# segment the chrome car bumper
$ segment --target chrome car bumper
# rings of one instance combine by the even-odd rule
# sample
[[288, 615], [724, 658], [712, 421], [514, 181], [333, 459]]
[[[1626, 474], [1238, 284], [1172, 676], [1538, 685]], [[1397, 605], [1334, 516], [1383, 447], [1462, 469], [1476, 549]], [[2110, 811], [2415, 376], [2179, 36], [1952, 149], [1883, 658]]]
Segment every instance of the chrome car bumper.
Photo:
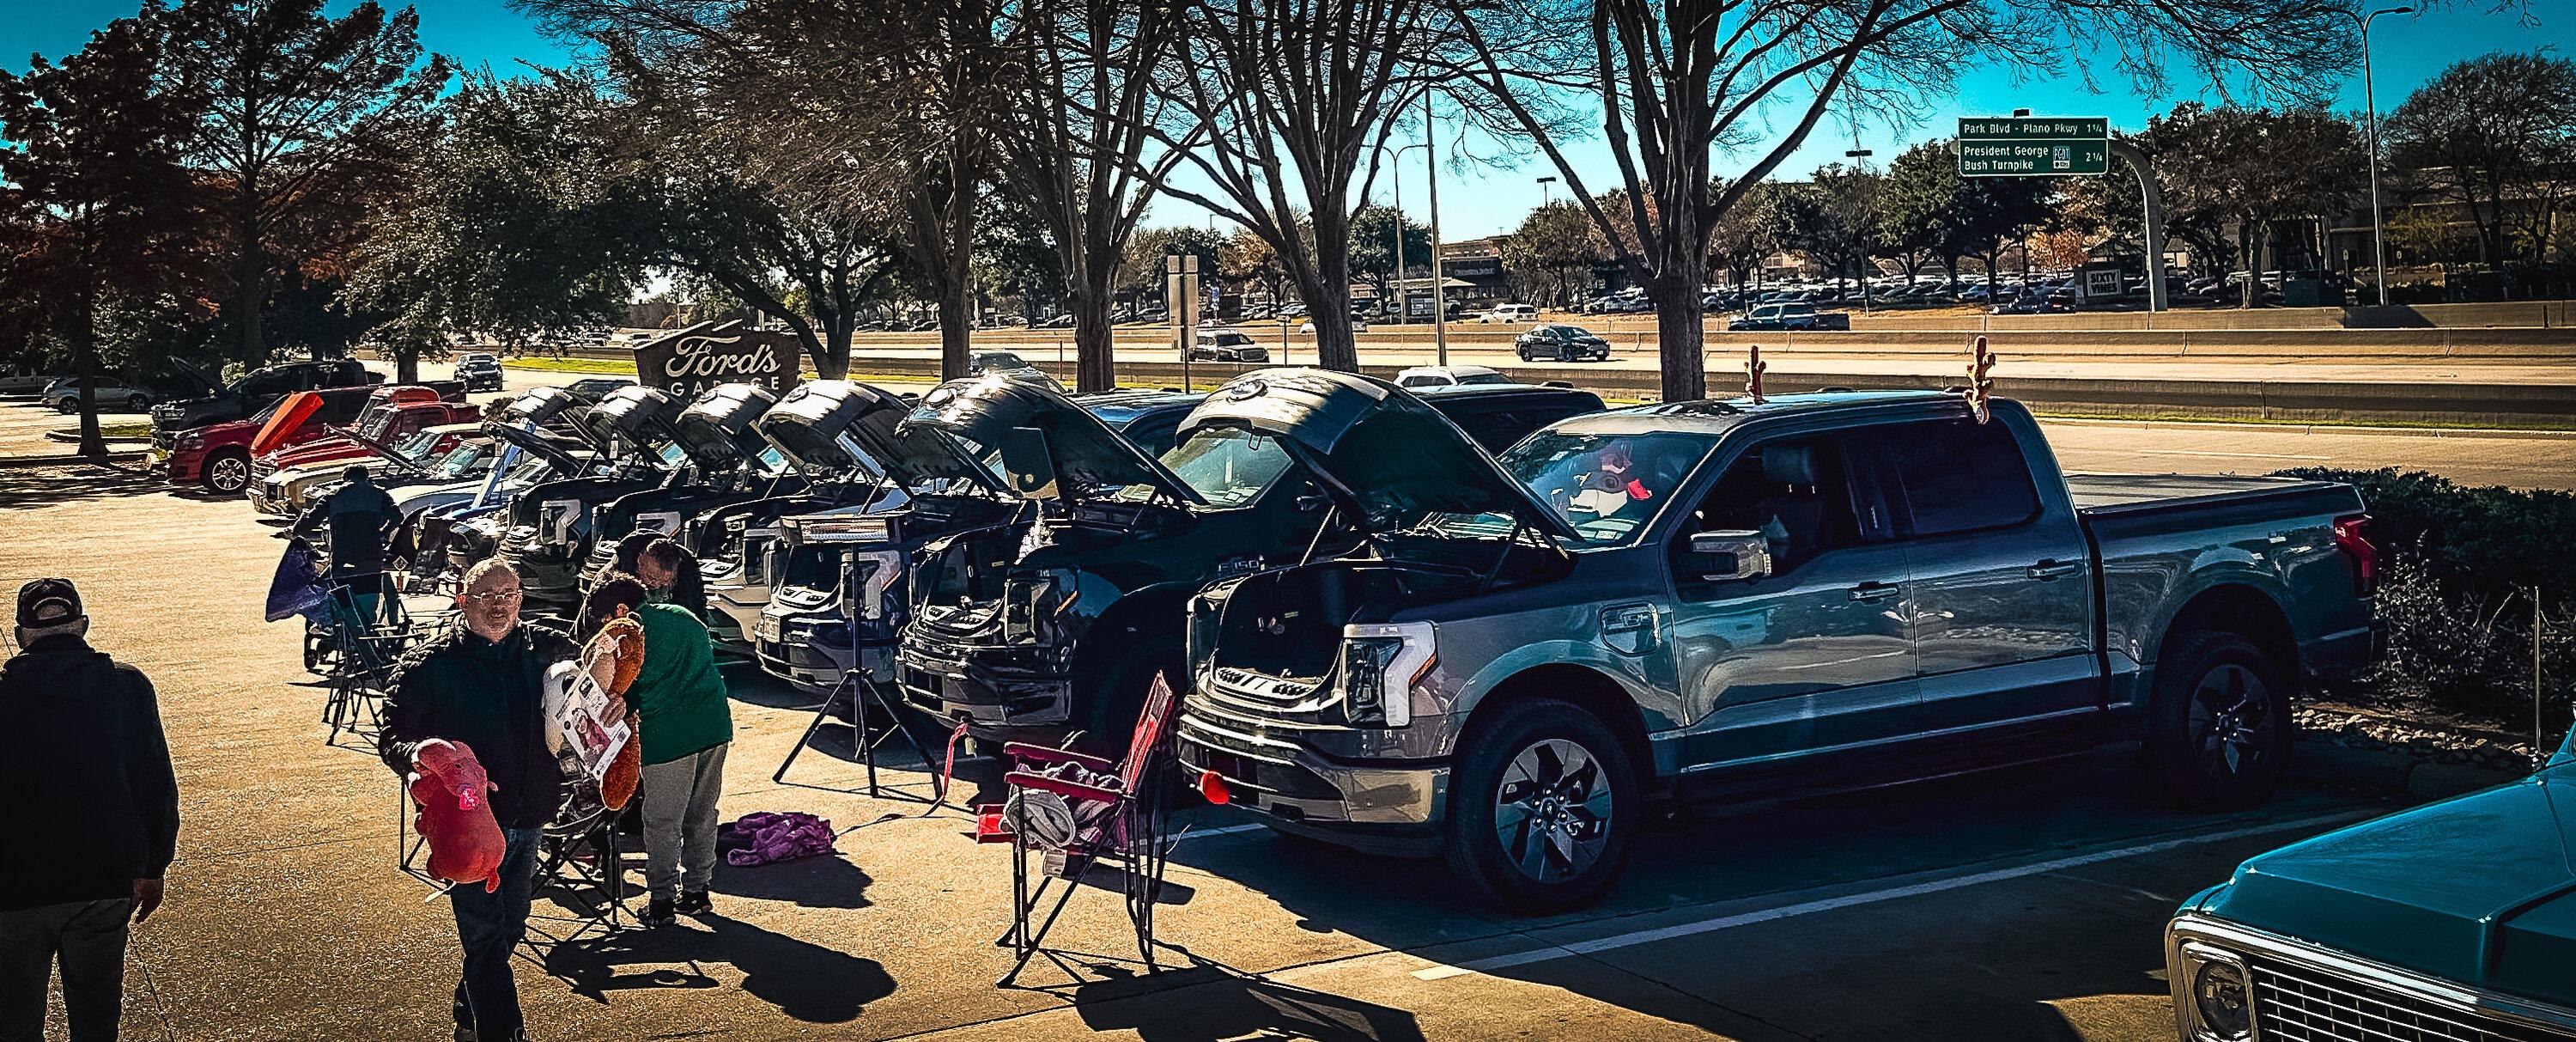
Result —
[[1290, 823], [1328, 828], [1336, 825], [1429, 830], [1442, 823], [1451, 768], [1446, 761], [1379, 762], [1357, 763], [1335, 760], [1276, 734], [1259, 722], [1187, 701], [1177, 731], [1178, 758], [1187, 770], [1212, 772], [1225, 780], [1236, 804]]
[[2240, 961], [2247, 976], [2254, 1039], [2436, 1039], [2519, 1042], [2576, 1038], [2576, 1011], [2430, 977], [2208, 916], [2186, 912], [2167, 926], [2165, 955], [2178, 1032], [2183, 1042], [2207, 1042], [2219, 1036], [2201, 1030], [2192, 988], [2196, 969], [2213, 958]]

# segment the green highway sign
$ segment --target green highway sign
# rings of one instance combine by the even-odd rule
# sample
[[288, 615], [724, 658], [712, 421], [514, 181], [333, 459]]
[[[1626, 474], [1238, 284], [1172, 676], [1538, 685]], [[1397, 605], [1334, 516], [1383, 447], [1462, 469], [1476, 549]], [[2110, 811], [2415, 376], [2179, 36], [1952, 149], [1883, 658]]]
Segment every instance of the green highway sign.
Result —
[[1990, 176], [2065, 176], [2105, 174], [2108, 166], [2108, 131], [2107, 118], [2022, 117], [1975, 117], [1960, 119], [1957, 146], [1960, 175], [1969, 177]]

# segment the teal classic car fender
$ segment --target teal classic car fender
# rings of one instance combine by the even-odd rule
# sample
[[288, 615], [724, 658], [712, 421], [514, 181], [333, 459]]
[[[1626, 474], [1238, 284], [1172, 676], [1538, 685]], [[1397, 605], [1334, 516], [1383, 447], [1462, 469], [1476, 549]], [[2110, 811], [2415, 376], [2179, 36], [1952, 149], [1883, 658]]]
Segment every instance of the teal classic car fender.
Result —
[[[2240, 865], [2229, 881], [2185, 902], [2167, 929], [2167, 956], [2181, 1038], [2202, 1040], [2285, 1037], [2576, 1038], [2576, 757], [2565, 742], [2544, 767], [2523, 780], [2364, 822], [2256, 856]], [[2441, 1024], [2452, 1034], [2407, 1034], [2401, 1029], [2419, 1023]], [[2331, 1015], [2344, 1033], [2320, 1035]]]

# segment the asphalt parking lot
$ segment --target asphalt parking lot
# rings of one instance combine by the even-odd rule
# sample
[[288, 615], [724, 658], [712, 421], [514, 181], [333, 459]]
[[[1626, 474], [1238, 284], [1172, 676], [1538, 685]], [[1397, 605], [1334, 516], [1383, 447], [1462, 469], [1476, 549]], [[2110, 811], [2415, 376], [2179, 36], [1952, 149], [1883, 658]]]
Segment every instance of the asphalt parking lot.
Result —
[[[1124, 963], [1072, 959], [1083, 984], [1034, 966], [1021, 990], [996, 989], [1010, 882], [1004, 851], [968, 842], [962, 813], [839, 792], [860, 777], [849, 762], [808, 754], [783, 786], [769, 777], [807, 720], [788, 691], [735, 674], [736, 726], [723, 815], [801, 809], [851, 827], [837, 857], [725, 873], [704, 922], [525, 950], [519, 974], [537, 1038], [1008, 1038], [1086, 1035], [1164, 1040], [1641, 1037], [1972, 1039], [2171, 1039], [2157, 931], [2173, 906], [2250, 854], [2393, 806], [2343, 793], [2291, 789], [2257, 812], [2223, 816], [2173, 814], [2138, 798], [2121, 763], [2096, 761], [1710, 817], [1649, 832], [1626, 879], [1599, 908], [1548, 919], [1511, 919], [1466, 902], [1437, 865], [1366, 858], [1288, 840], [1215, 809], [1194, 811], [1171, 873], [1189, 898], [1161, 915], [1164, 936], [1198, 958], [1151, 977]], [[456, 943], [444, 908], [395, 867], [396, 780], [368, 753], [324, 745], [320, 691], [300, 669], [295, 626], [260, 622], [260, 603], [281, 545], [240, 501], [174, 494], [126, 469], [82, 466], [0, 469], [0, 578], [69, 575], [84, 586], [100, 646], [145, 668], [158, 684], [183, 791], [184, 825], [167, 907], [137, 934], [127, 1037], [183, 1039], [444, 1038]], [[1061, 944], [1130, 956], [1115, 895], [1084, 895], [1056, 932]], [[927, 774], [896, 770], [888, 780], [923, 789]]]

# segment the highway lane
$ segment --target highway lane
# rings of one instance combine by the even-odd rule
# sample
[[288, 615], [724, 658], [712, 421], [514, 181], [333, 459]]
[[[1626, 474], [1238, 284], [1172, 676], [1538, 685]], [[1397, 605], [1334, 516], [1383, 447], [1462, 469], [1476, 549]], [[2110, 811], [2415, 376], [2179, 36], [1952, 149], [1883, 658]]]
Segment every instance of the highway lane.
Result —
[[[2286, 468], [2316, 466], [2355, 469], [2397, 468], [2427, 470], [2465, 484], [2494, 484], [2576, 491], [2576, 434], [2333, 427], [2309, 427], [2224, 423], [2166, 423], [2044, 419], [2042, 423], [2066, 468], [2074, 471], [2140, 473], [2265, 473]], [[515, 390], [564, 383], [592, 374], [508, 369], [508, 386]], [[429, 376], [444, 377], [445, 366], [430, 364]], [[897, 389], [922, 389], [926, 384], [891, 384]]]

